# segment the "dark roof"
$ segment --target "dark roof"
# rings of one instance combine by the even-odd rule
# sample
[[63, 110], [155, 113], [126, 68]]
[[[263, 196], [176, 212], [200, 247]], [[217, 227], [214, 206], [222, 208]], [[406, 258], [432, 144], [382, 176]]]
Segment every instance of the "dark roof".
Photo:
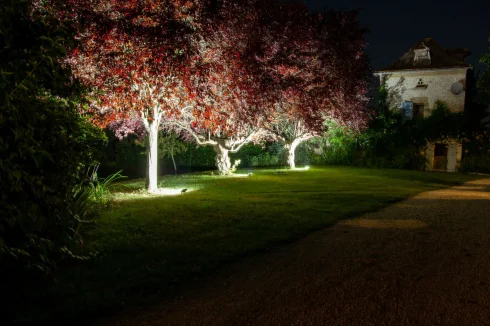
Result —
[[[463, 67], [471, 67], [470, 65], [465, 63], [464, 60], [471, 52], [467, 49], [463, 48], [447, 49], [443, 47], [437, 42], [431, 38], [426, 38], [416, 44], [407, 52], [394, 62], [391, 66], [378, 70], [378, 72], [389, 71], [410, 70], [414, 70], [425, 69], [423, 70]], [[428, 48], [431, 60], [421, 60], [415, 61], [415, 50], [423, 49]]]

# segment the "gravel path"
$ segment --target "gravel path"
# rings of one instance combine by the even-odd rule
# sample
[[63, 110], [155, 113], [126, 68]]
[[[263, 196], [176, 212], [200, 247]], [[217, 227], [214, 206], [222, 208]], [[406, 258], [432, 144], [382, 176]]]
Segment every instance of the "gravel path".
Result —
[[377, 212], [341, 222], [335, 226], [316, 233], [302, 240], [275, 251], [245, 259], [219, 271], [199, 283], [201, 287], [189, 287], [180, 298], [105, 321], [101, 325], [371, 325], [490, 325], [490, 179], [483, 179], [450, 189], [427, 192]]

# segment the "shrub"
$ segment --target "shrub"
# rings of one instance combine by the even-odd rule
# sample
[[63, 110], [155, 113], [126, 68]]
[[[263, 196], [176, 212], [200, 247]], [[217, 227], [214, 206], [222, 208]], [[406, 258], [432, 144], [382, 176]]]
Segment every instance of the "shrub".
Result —
[[[68, 37], [70, 30], [48, 14], [31, 20], [29, 2], [20, 0], [0, 6], [0, 46], [2, 50], [0, 91], [0, 191], [0, 278], [7, 281], [0, 284], [1, 301], [13, 304], [21, 302], [24, 295], [32, 291], [31, 286], [39, 287], [45, 276], [53, 276], [57, 264], [64, 258], [86, 259], [75, 251], [82, 236], [82, 225], [90, 215], [89, 204], [85, 190], [76, 192], [76, 186], [82, 183], [90, 162], [95, 160], [105, 140], [103, 134], [79, 114], [79, 97], [81, 90], [72, 81], [69, 73], [58, 62], [73, 41]], [[2, 308], [9, 312], [9, 307], [3, 304]]]
[[243, 147], [238, 153], [231, 154], [231, 159], [241, 159], [241, 167], [263, 167], [283, 165], [286, 164], [286, 157], [287, 153], [284, 148], [280, 143], [272, 142], [267, 142], [263, 145], [253, 144], [248, 144]]
[[176, 161], [178, 165], [185, 168], [186, 170], [191, 171], [196, 169], [209, 168], [215, 168], [215, 158], [216, 154], [211, 146], [199, 146], [194, 143], [188, 142], [184, 144], [186, 144], [186, 150], [181, 153], [176, 157]]
[[467, 173], [486, 173], [486, 174], [490, 173], [490, 154], [486, 153], [488, 154], [484, 154], [477, 156], [472, 156], [464, 157], [461, 163], [460, 171]]

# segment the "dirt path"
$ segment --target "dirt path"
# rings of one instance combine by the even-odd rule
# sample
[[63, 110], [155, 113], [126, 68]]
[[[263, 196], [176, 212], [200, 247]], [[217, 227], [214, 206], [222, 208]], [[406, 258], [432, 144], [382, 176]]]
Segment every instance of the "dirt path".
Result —
[[104, 325], [377, 325], [490, 325], [490, 178], [469, 183], [455, 188], [424, 193], [378, 212], [342, 222], [333, 227], [316, 233], [302, 240], [278, 250], [246, 259], [224, 269], [209, 277], [201, 288], [188, 290], [179, 299], [105, 321]]

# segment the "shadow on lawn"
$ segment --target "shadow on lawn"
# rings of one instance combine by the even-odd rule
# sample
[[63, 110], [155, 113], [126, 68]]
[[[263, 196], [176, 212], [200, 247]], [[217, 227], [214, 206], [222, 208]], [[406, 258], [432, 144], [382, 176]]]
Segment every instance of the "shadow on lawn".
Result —
[[437, 184], [456, 185], [461, 184], [462, 179], [468, 181], [469, 181], [481, 178], [481, 176], [471, 175], [464, 175], [457, 173], [446, 172], [432, 171], [420, 171], [417, 173], [413, 173], [413, 171], [386, 170], [381, 170], [383, 171], [382, 176], [384, 177], [401, 180], [420, 182]]

